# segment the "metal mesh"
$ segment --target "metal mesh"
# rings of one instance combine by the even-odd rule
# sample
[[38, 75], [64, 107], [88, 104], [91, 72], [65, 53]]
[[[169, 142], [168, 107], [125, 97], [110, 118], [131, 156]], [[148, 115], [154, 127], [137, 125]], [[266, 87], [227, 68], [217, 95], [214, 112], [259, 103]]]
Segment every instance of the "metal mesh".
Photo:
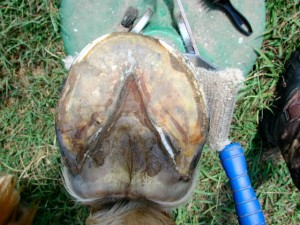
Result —
[[215, 150], [220, 151], [230, 142], [228, 138], [229, 134], [230, 126], [232, 119], [237, 93], [240, 87], [244, 80], [242, 72], [238, 69], [227, 69], [220, 71], [209, 71], [201, 68], [197, 68], [197, 72], [196, 77], [199, 83], [203, 85], [203, 89], [206, 96], [208, 112], [209, 114], [209, 132], [207, 142], [210, 147]]

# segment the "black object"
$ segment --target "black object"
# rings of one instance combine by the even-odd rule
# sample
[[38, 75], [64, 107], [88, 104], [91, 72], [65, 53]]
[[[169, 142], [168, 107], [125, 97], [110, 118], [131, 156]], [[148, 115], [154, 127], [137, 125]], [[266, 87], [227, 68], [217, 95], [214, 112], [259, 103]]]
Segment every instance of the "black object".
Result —
[[265, 137], [270, 144], [279, 147], [287, 165], [294, 183], [300, 191], [300, 46], [292, 55], [286, 64], [286, 69], [279, 82], [277, 88], [277, 99], [270, 108], [274, 112], [268, 111], [263, 111], [263, 118], [261, 124], [261, 129]]
[[132, 7], [129, 7], [126, 11], [121, 22], [121, 25], [126, 28], [131, 28], [138, 15], [138, 10]]
[[251, 35], [253, 33], [252, 28], [250, 24], [244, 16], [239, 12], [235, 9], [229, 0], [212, 0], [213, 3], [218, 6], [222, 8], [230, 17], [232, 21], [238, 30], [242, 33], [247, 36]]

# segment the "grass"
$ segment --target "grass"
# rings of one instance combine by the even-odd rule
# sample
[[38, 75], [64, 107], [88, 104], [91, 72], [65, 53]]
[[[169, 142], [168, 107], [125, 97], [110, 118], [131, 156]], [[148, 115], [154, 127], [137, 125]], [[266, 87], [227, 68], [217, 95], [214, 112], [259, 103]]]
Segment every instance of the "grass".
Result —
[[[54, 133], [54, 114], [60, 86], [66, 74], [61, 61], [65, 56], [59, 28], [59, 0], [46, 1], [22, 0], [2, 0], [0, 4], [0, 171], [16, 175], [23, 197], [30, 203], [39, 202], [39, 209], [34, 224], [83, 224], [88, 212], [84, 207], [77, 204], [69, 197], [63, 187], [60, 176], [60, 157]], [[258, 52], [258, 59], [239, 96], [240, 100], [236, 109], [231, 135], [233, 139], [242, 143], [247, 153], [249, 172], [258, 196], [263, 206], [268, 224], [300, 224], [300, 195], [290, 179], [288, 171], [281, 156], [276, 149], [271, 150], [261, 138], [258, 131], [259, 112], [268, 107], [273, 98], [274, 88], [279, 77], [284, 68], [284, 63], [299, 44], [300, 30], [300, 12], [299, 1], [285, 0], [267, 0], [267, 21], [263, 46]], [[178, 224], [237, 224], [235, 212], [230, 189], [225, 175], [218, 162], [218, 157], [215, 153], [205, 149], [201, 159], [200, 178], [191, 201], [186, 205], [173, 211], [173, 215]]]

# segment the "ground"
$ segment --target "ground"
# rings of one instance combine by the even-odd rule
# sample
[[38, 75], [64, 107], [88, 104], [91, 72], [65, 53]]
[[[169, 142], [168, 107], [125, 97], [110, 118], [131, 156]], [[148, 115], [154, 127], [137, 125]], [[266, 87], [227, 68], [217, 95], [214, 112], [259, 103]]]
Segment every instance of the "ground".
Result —
[[[18, 179], [19, 187], [24, 198], [29, 203], [39, 202], [39, 208], [34, 224], [83, 224], [88, 213], [86, 208], [74, 202], [67, 194], [62, 184], [60, 170], [60, 156], [54, 130], [54, 115], [60, 87], [67, 74], [62, 63], [65, 54], [61, 38], [59, 20], [59, 0], [54, 0], [2, 0], [0, 4], [0, 172], [13, 173]], [[299, 44], [300, 30], [300, 8], [298, 0], [266, 0], [267, 20], [262, 49], [257, 52], [258, 59], [251, 72], [247, 77], [245, 85], [239, 95], [239, 100], [234, 116], [231, 132], [231, 139], [241, 142], [246, 152], [248, 166], [251, 179], [266, 216], [267, 224], [300, 224], [300, 192], [294, 187], [282, 157], [277, 150], [267, 145], [261, 137], [258, 128], [260, 110], [267, 108], [274, 97], [274, 88], [286, 61]], [[199, 180], [192, 199], [188, 204], [171, 212], [178, 224], [237, 224], [231, 192], [227, 180], [218, 160], [217, 154], [205, 148], [202, 156], [199, 169]]]

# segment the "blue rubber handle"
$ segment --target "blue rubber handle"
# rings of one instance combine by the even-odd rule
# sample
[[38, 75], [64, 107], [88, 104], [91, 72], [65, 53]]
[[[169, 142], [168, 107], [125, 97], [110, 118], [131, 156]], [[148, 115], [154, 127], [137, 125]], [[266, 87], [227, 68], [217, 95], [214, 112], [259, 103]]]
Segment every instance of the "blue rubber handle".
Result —
[[221, 151], [219, 155], [221, 162], [226, 174], [230, 181], [231, 186], [235, 203], [236, 212], [238, 217], [239, 224], [244, 225], [255, 225], [266, 224], [261, 206], [251, 185], [250, 178], [249, 178], [243, 149], [239, 143], [233, 143], [228, 145]]

